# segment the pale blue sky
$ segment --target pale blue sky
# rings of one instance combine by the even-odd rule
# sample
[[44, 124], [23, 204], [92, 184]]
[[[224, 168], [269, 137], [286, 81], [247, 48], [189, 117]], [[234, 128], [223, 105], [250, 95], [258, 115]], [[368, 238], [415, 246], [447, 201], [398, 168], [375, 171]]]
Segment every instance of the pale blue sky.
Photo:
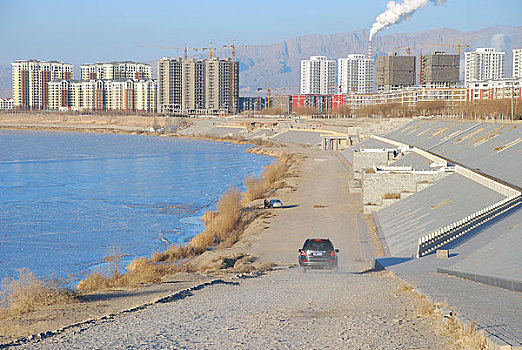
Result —
[[[160, 49], [142, 48], [140, 44], [182, 46], [186, 40], [191, 47], [207, 47], [209, 40], [219, 45], [228, 44], [235, 38], [237, 45], [275, 43], [298, 36], [315, 33], [323, 34], [340, 33], [371, 27], [376, 17], [385, 9], [386, 0], [366, 0], [362, 1], [340, 0], [275, 0], [253, 1], [223, 0], [216, 1], [144, 0], [0, 0], [0, 63], [8, 63], [18, 59], [59, 60], [75, 64], [122, 59], [149, 61], [168, 55], [175, 56], [183, 53]], [[449, 0], [438, 8], [431, 2], [409, 20], [382, 32], [412, 32], [446, 27], [465, 31], [481, 29], [493, 25], [522, 25], [522, 0]]]

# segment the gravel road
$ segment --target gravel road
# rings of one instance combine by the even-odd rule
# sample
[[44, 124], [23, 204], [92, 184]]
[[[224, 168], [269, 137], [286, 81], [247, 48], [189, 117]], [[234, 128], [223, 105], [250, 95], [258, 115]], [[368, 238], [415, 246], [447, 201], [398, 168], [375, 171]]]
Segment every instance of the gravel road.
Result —
[[397, 291], [398, 280], [379, 273], [359, 274], [316, 271], [301, 275], [295, 268], [272, 272], [264, 277], [238, 280], [240, 284], [218, 285], [195, 292], [193, 296], [174, 302], [158, 305], [110, 320], [100, 321], [83, 329], [76, 329], [38, 342], [25, 345], [20, 348], [55, 349], [263, 349], [442, 349], [448, 346], [431, 325], [431, 319], [418, 316], [413, 307], [412, 294]]
[[299, 272], [297, 268], [281, 268], [260, 278], [238, 279], [233, 283], [205, 288], [184, 299], [164, 304], [157, 304], [146, 309], [119, 316], [113, 319], [98, 321], [82, 328], [71, 329], [59, 335], [21, 346], [22, 349], [261, 349], [441, 349], [450, 348], [447, 338], [441, 336], [432, 318], [419, 317], [414, 305], [417, 301], [412, 293], [398, 291], [401, 281], [384, 273], [361, 273], [370, 266], [360, 246], [363, 242], [357, 219], [360, 212], [360, 194], [349, 193], [347, 189], [347, 172], [333, 153], [307, 150], [308, 159], [301, 168], [299, 189], [282, 198], [287, 208], [277, 211], [275, 216], [266, 221], [267, 228], [258, 236], [243, 242], [247, 251], [261, 260], [276, 262], [282, 267], [297, 261], [297, 250], [307, 237], [330, 237], [340, 250], [338, 274], [325, 271], [311, 271], [305, 274]]

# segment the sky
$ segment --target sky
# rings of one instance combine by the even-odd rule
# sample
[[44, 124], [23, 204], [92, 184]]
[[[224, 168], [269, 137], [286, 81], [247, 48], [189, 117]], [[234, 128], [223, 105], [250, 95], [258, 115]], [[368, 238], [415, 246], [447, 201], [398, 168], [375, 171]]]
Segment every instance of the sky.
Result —
[[[342, 33], [360, 29], [369, 29], [378, 15], [386, 9], [387, 0], [366, 0], [362, 1], [342, 0], [267, 0], [261, 1], [243, 0], [198, 1], [164, 0], [0, 0], [0, 63], [9, 63], [19, 59], [55, 60], [76, 64], [120, 60], [153, 61], [164, 56], [182, 56], [182, 51], [145, 47], [139, 45], [157, 45], [171, 47], [181, 47], [186, 41], [189, 47], [199, 48], [208, 46], [210, 40], [216, 45], [230, 45], [234, 39], [238, 45], [270, 44], [313, 33], [324, 34]], [[381, 34], [415, 32], [445, 27], [465, 31], [476, 30], [495, 25], [522, 25], [522, 0], [450, 0], [437, 7], [431, 2], [423, 9], [414, 14], [411, 19], [386, 30]]]

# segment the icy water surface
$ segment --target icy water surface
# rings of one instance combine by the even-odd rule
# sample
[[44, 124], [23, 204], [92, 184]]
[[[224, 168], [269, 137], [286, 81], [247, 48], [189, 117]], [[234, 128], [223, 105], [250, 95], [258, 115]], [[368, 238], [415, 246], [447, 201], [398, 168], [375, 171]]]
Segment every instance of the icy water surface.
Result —
[[0, 278], [14, 274], [18, 268], [28, 268], [40, 276], [52, 273], [62, 276], [72, 274], [77, 279], [90, 270], [101, 267], [103, 258], [114, 253], [128, 254], [122, 262], [122, 266], [134, 256], [149, 256], [154, 250], [164, 247], [166, 242], [185, 243], [202, 230], [201, 216], [206, 210], [214, 209], [219, 196], [232, 185], [240, 186], [246, 174], [258, 175], [263, 167], [272, 161], [269, 157], [244, 153], [249, 146], [212, 142], [147, 136], [42, 132], [30, 131], [0, 131]]

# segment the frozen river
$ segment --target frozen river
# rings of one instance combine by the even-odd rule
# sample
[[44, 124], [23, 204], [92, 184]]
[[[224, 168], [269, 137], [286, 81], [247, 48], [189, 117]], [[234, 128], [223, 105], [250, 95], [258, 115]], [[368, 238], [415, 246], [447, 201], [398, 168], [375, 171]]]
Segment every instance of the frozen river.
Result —
[[123, 266], [135, 256], [149, 256], [154, 250], [163, 248], [166, 242], [185, 243], [204, 228], [199, 218], [205, 211], [214, 209], [219, 196], [232, 185], [240, 187], [246, 174], [259, 175], [263, 166], [271, 162], [270, 158], [244, 152], [250, 146], [184, 139], [128, 135], [67, 133], [5, 130], [0, 133], [0, 277], [15, 274], [17, 269], [27, 268], [41, 276], [53, 273], [59, 276], [72, 275], [75, 280], [92, 269], [102, 267], [104, 258], [115, 253], [124, 254]]

